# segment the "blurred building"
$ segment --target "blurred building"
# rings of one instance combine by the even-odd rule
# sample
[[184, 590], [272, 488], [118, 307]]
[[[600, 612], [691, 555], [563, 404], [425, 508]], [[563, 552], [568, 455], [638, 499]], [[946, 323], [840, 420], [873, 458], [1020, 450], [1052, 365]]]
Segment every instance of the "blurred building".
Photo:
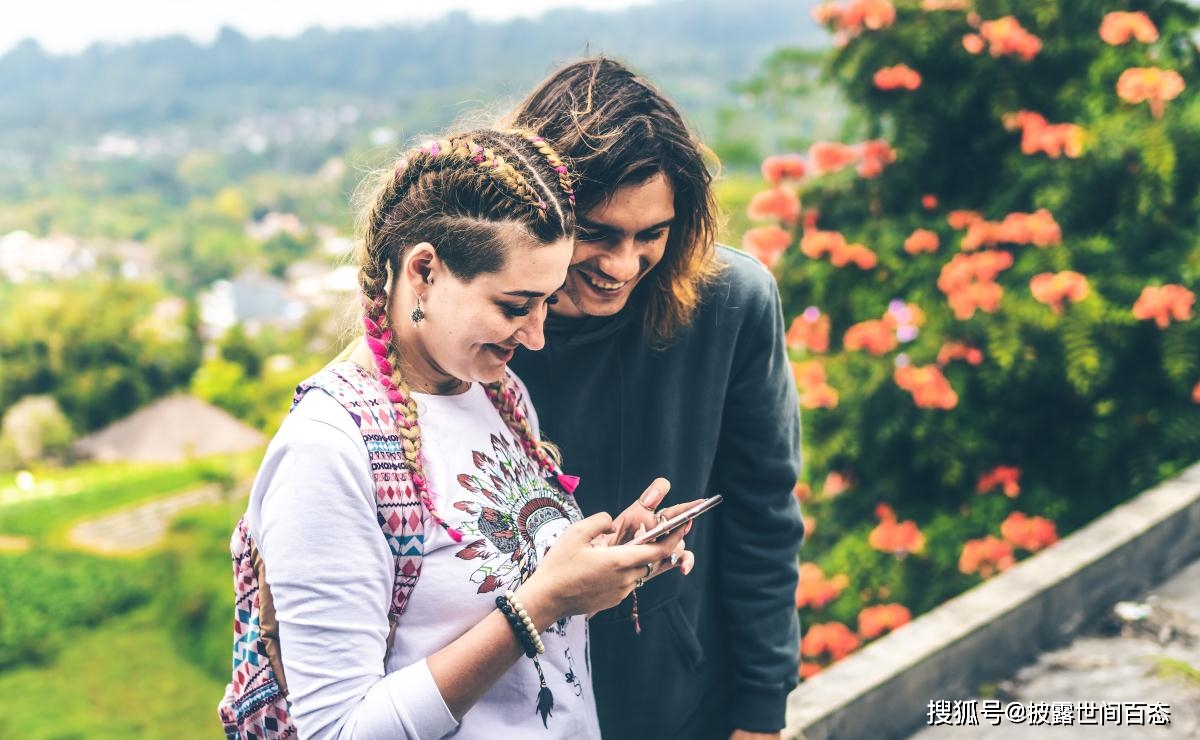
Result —
[[237, 453], [256, 449], [267, 442], [263, 434], [220, 409], [192, 396], [174, 395], [151, 403], [129, 416], [77, 441], [73, 449], [77, 456], [102, 462], [125, 462], [170, 463], [217, 454]]

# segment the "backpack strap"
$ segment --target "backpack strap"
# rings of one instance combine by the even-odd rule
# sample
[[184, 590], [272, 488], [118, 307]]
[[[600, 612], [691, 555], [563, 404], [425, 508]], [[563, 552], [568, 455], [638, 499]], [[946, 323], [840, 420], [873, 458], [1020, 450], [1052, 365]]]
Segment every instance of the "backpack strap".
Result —
[[424, 508], [410, 477], [397, 430], [397, 412], [386, 396], [386, 391], [376, 378], [358, 364], [347, 361], [332, 364], [299, 385], [293, 400], [293, 408], [310, 389], [318, 388], [337, 400], [349, 413], [361, 432], [368, 454], [376, 491], [377, 518], [395, 561], [395, 578], [389, 617], [393, 634], [398, 619], [406, 610], [410, 596], [420, 574], [425, 538]]
[[[406, 467], [396, 426], [396, 411], [386, 397], [383, 386], [363, 368], [349, 361], [328, 366], [298, 386], [291, 405], [293, 410], [306, 393], [316, 387], [337, 400], [352, 417], [363, 436], [376, 489], [377, 519], [395, 561], [395, 578], [389, 610], [388, 647], [392, 644], [399, 617], [403, 614], [420, 574], [424, 545], [424, 509]], [[292, 721], [279, 646], [277, 622], [263, 562], [244, 517], [238, 523], [231, 539], [235, 602], [232, 678], [217, 709], [227, 740], [287, 740], [297, 735]]]

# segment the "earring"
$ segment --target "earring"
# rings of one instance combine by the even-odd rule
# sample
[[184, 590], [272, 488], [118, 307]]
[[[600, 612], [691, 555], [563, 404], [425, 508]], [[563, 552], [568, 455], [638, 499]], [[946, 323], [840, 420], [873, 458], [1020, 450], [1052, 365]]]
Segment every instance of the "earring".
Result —
[[422, 308], [422, 297], [418, 294], [415, 308], [411, 312], [410, 317], [414, 327], [418, 327], [419, 323], [424, 320], [426, 315]]

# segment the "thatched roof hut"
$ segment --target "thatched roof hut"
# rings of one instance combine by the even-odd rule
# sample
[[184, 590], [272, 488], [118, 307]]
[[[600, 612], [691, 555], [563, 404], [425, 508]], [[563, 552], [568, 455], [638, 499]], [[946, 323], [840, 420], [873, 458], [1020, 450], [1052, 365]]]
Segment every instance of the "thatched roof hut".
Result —
[[224, 453], [237, 453], [261, 447], [267, 441], [263, 434], [224, 411], [195, 397], [184, 395], [174, 395], [154, 402], [99, 431], [78, 440], [74, 446], [77, 455], [103, 462], [178, 462], [192, 458]]

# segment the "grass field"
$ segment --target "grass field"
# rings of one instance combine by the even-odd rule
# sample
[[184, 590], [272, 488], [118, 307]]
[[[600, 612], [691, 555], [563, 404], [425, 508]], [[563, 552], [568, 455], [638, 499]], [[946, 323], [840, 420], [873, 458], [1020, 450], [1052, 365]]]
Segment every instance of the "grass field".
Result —
[[0, 673], [0, 737], [27, 740], [99, 740], [216, 738], [222, 734], [214, 711], [224, 689], [224, 682], [204, 673], [175, 650], [171, 636], [161, 624], [155, 607], [145, 606], [92, 630], [79, 630], [53, 661], [42, 666], [28, 666]]
[[[0, 738], [94, 739], [121, 738], [219, 738], [215, 709], [227, 678], [231, 618], [228, 538], [244, 503], [239, 496], [226, 503], [186, 512], [172, 526], [163, 545], [150, 552], [129, 557], [110, 558], [71, 550], [65, 545], [65, 532], [75, 523], [213, 481], [242, 491], [257, 459], [257, 455], [212, 459], [172, 466], [89, 465], [38, 475], [37, 485], [46, 486], [35, 499], [0, 505], [0, 533], [30, 538], [30, 548], [26, 552], [0, 553]], [[16, 486], [14, 478], [0, 478], [0, 489]]]

